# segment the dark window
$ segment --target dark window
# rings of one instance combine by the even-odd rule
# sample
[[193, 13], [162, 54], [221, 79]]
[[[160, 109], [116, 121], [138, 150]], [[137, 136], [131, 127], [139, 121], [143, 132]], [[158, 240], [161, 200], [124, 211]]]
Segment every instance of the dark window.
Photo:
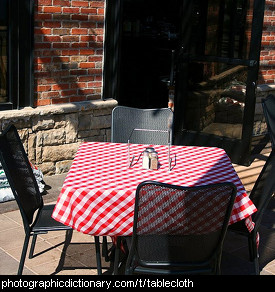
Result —
[[0, 110], [15, 109], [26, 106], [33, 106], [33, 4], [33, 0], [15, 0], [11, 1], [7, 0], [1, 0], [0, 5]]
[[7, 77], [7, 68], [8, 70], [7, 61], [7, 53], [8, 31], [8, 10], [7, 8], [8, 0], [3, 0], [2, 2], [1, 0], [0, 19], [0, 103], [3, 104], [8, 102], [8, 95], [7, 86], [8, 82]]
[[175, 0], [171, 1], [163, 0], [107, 0], [104, 87], [104, 97], [116, 98], [119, 104], [141, 108], [166, 107], [170, 98], [171, 86], [174, 90], [174, 144], [216, 146], [226, 150], [233, 162], [247, 164], [250, 153], [258, 151], [266, 142], [266, 133], [261, 120], [254, 120], [256, 97], [255, 91], [258, 79], [262, 29], [265, 1], [261, 0]]

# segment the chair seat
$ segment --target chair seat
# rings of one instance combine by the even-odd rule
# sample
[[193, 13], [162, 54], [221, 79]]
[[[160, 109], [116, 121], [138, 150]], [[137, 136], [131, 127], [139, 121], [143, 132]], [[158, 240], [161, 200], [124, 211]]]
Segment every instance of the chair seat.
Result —
[[72, 229], [72, 228], [61, 223], [53, 219], [51, 216], [53, 212], [55, 205], [53, 204], [49, 205], [44, 205], [40, 213], [38, 218], [32, 229], [33, 232], [46, 232], [56, 230], [68, 230]]

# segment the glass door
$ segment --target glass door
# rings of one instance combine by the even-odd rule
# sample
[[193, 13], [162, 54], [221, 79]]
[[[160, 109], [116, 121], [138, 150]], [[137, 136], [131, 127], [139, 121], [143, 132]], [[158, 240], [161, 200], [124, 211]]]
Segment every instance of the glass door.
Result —
[[[252, 151], [253, 137], [258, 136], [265, 137], [265, 132], [264, 121], [254, 121], [256, 95], [255, 91], [257, 82], [261, 37], [261, 28], [264, 6], [264, 1], [242, 0], [193, 0], [186, 3], [186, 20], [183, 24], [182, 31], [182, 41], [177, 60], [175, 115], [175, 144], [213, 146], [224, 148], [234, 162], [242, 164], [249, 164], [249, 157]], [[266, 142], [262, 141], [262, 148]]]

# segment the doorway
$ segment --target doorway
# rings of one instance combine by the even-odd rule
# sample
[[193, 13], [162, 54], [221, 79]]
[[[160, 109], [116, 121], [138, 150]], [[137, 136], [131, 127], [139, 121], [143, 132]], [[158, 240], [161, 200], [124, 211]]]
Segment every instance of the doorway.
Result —
[[179, 47], [179, 41], [182, 1], [175, 0], [170, 4], [165, 0], [141, 0], [137, 1], [125, 0], [121, 2], [121, 16], [120, 63], [120, 71], [117, 100], [119, 104], [128, 106], [146, 108], [152, 108], [167, 107], [168, 101], [168, 88], [173, 80], [174, 71], [173, 64], [174, 51]]

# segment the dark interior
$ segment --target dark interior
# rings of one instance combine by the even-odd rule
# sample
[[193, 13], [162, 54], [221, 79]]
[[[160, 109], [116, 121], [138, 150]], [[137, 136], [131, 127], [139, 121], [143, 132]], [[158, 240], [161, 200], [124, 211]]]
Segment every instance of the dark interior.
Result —
[[122, 24], [120, 66], [119, 103], [123, 105], [146, 108], [167, 107], [168, 101], [168, 88], [171, 75], [171, 71], [173, 71], [172, 63], [173, 50], [177, 49], [179, 45], [179, 40], [181, 5], [182, 1], [175, 0], [172, 4], [167, 5], [167, 1], [161, 0], [152, 0], [148, 1], [144, 0], [135, 1], [127, 0], [122, 2]]

